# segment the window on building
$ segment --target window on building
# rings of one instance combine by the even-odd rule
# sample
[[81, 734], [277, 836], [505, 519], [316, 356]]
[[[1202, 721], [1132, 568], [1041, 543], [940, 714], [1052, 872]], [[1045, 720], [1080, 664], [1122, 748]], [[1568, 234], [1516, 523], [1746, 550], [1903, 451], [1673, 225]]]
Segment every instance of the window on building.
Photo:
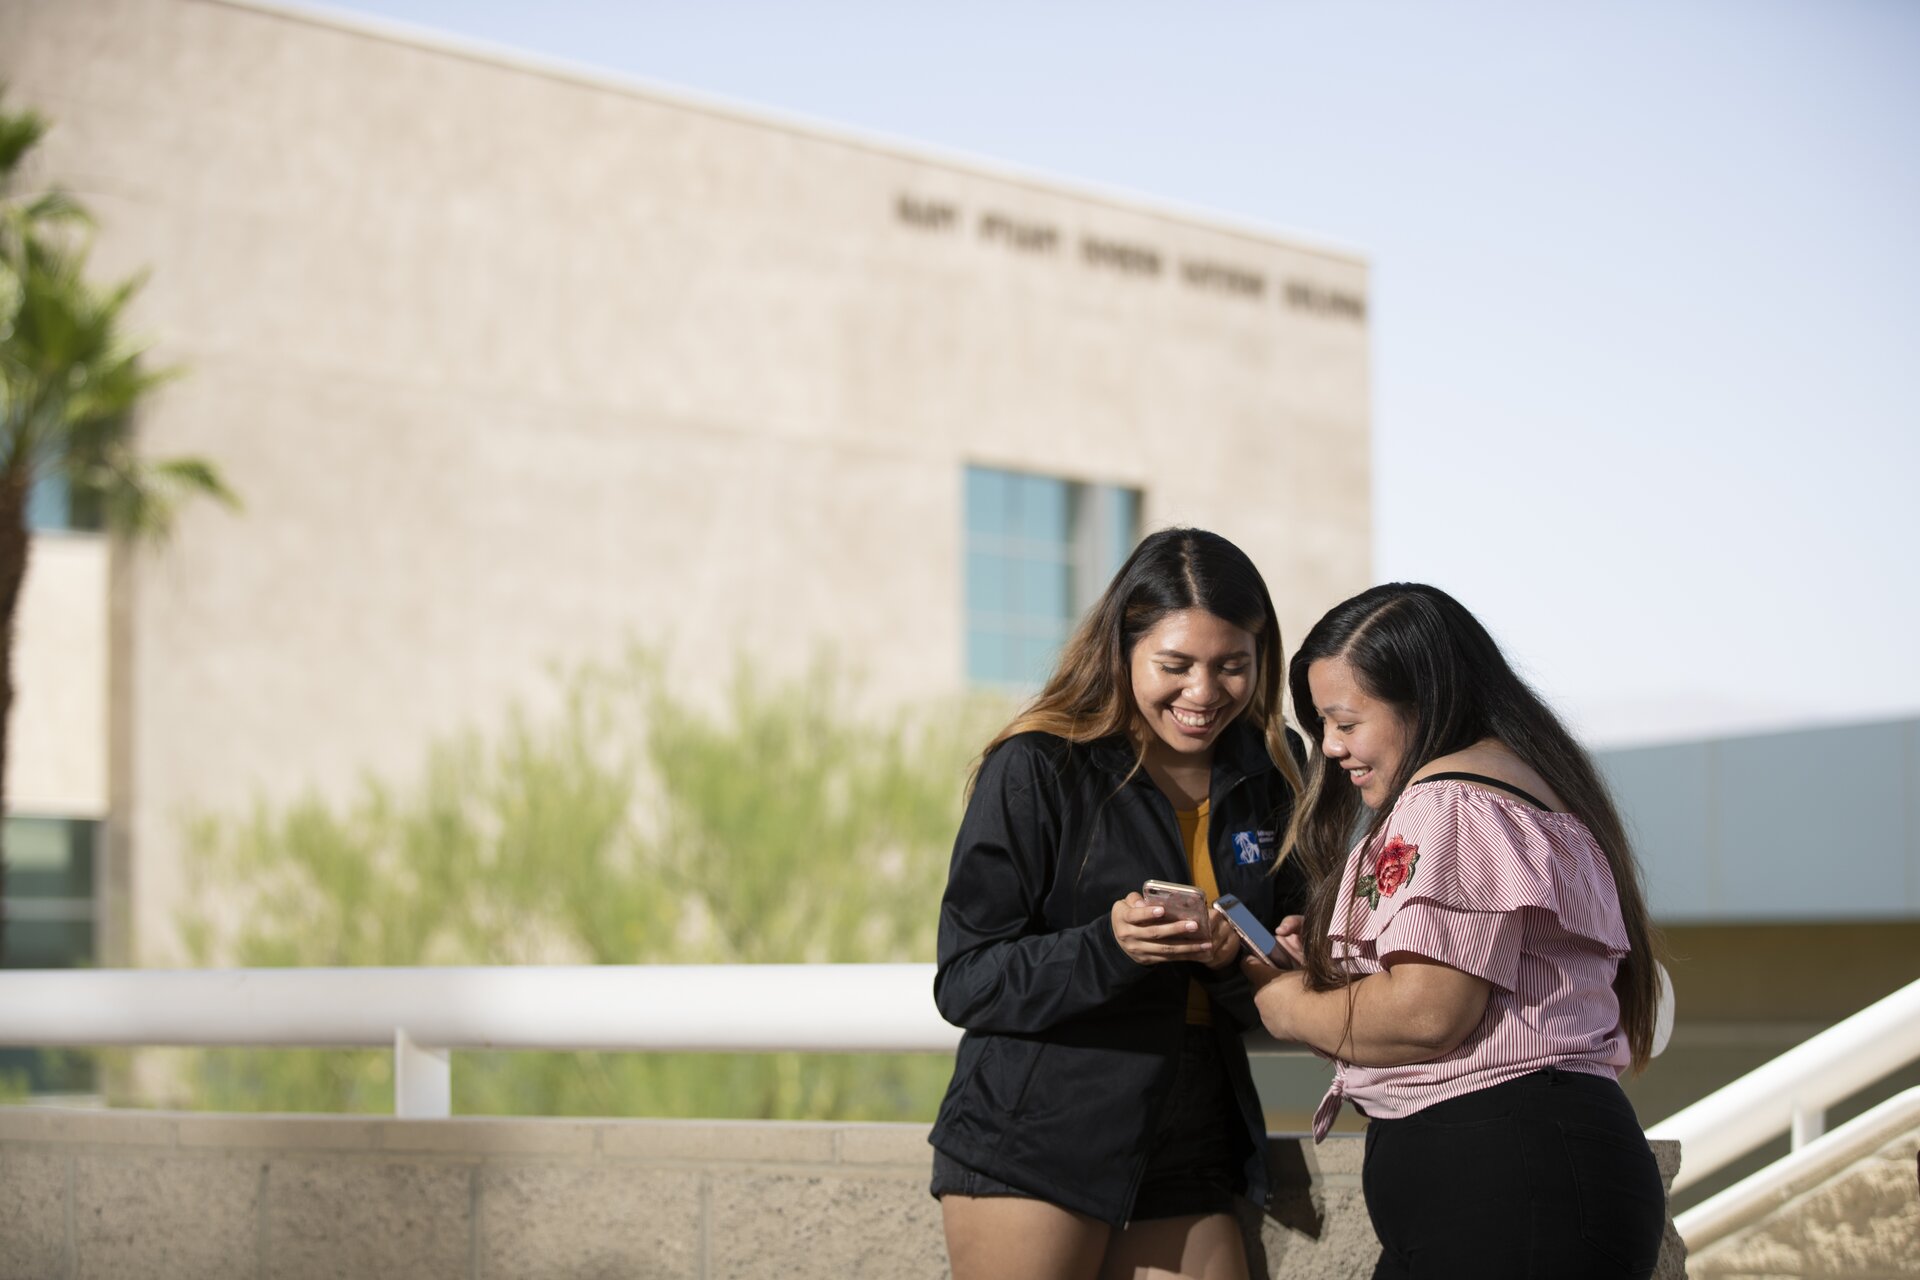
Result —
[[[95, 964], [95, 872], [98, 823], [89, 820], [12, 816], [4, 820], [5, 875], [0, 887], [0, 910], [6, 919], [4, 968], [82, 968]], [[96, 1073], [91, 1054], [11, 1048], [0, 1050], [0, 1084], [23, 1085], [35, 1093], [92, 1092]]]
[[966, 469], [966, 660], [969, 680], [977, 684], [1030, 688], [1043, 680], [1076, 621], [1095, 600], [1137, 541], [1140, 497], [1135, 490], [982, 467]]
[[65, 475], [50, 471], [37, 479], [29, 492], [27, 514], [28, 529], [36, 532], [55, 531], [98, 531], [103, 527], [98, 502], [84, 495], [74, 495]]
[[96, 821], [10, 815], [5, 821], [5, 867], [4, 896], [0, 903], [7, 921], [5, 965], [18, 968], [60, 968], [85, 966], [93, 963], [95, 902], [94, 880]]

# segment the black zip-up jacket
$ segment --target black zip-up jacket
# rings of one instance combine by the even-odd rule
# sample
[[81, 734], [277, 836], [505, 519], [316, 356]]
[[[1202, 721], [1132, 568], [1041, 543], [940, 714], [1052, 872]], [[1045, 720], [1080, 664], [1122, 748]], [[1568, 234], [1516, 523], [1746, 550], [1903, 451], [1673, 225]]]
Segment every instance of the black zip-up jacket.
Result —
[[[1218, 974], [1193, 961], [1141, 966], [1122, 951], [1110, 927], [1111, 905], [1152, 878], [1186, 882], [1192, 878], [1173, 805], [1135, 763], [1134, 747], [1119, 737], [1079, 745], [1032, 731], [1003, 742], [983, 763], [954, 848], [940, 916], [935, 998], [943, 1017], [964, 1029], [952, 1079], [929, 1139], [938, 1150], [992, 1177], [1117, 1226], [1128, 1221], [1183, 1041], [1189, 981], [1203, 980], [1213, 998], [1213, 1028], [1229, 1071], [1244, 1133], [1241, 1192], [1258, 1204], [1266, 1198], [1264, 1122], [1240, 1035], [1259, 1023], [1248, 986], [1235, 967]], [[1262, 735], [1243, 718], [1227, 728], [1216, 746], [1210, 786], [1209, 844], [1219, 891], [1239, 896], [1269, 927], [1304, 905], [1305, 883], [1291, 865], [1270, 875], [1293, 802], [1290, 788], [1267, 754]]]

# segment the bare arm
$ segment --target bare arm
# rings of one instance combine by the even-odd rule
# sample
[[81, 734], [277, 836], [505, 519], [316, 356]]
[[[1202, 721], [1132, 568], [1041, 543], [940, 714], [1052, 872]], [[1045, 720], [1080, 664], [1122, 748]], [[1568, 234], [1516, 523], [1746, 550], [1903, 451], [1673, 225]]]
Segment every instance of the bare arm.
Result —
[[1256, 988], [1255, 1001], [1267, 1030], [1278, 1039], [1299, 1041], [1355, 1065], [1377, 1067], [1405, 1065], [1439, 1058], [1454, 1050], [1481, 1021], [1493, 986], [1487, 981], [1408, 951], [1385, 956], [1386, 971], [1359, 979], [1347, 988], [1323, 992], [1307, 991], [1302, 974], [1292, 971], [1280, 973], [1249, 959], [1241, 967]]

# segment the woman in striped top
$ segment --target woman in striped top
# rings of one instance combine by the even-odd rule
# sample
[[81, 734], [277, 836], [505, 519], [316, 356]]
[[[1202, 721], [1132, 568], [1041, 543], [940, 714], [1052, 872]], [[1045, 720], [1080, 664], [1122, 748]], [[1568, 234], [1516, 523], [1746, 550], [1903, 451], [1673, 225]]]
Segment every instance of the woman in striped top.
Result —
[[1315, 888], [1304, 920], [1282, 925], [1301, 969], [1284, 973], [1246, 961], [1264, 1023], [1276, 1037], [1303, 1041], [1337, 1061], [1336, 1077], [1314, 1121], [1317, 1141], [1346, 1100], [1369, 1118], [1362, 1186], [1383, 1251], [1374, 1277], [1648, 1277], [1656, 1264], [1666, 1213], [1658, 1169], [1616, 1077], [1644, 1065], [1652, 1049], [1657, 991], [1655, 941], [1622, 823], [1589, 757], [1507, 662], [1483, 626], [1450, 596], [1429, 586], [1389, 583], [1342, 603], [1316, 624], [1289, 668], [1296, 714], [1317, 749], [1282, 858], [1299, 858]]

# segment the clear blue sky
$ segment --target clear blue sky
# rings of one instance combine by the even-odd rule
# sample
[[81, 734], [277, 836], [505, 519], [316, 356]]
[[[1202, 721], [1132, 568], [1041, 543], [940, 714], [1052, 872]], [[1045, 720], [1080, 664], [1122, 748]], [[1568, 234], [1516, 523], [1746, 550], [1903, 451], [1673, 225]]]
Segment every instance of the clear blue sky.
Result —
[[1578, 725], [1603, 744], [1920, 711], [1920, 3], [1740, 0], [1554, 5], [1510, 3], [1002, 3], [503, 3], [496, 0], [336, 0], [331, 6], [823, 122], [1226, 214], [1360, 250], [1372, 261], [1376, 464], [1373, 521], [1376, 577], [1431, 580], [1459, 594]]

